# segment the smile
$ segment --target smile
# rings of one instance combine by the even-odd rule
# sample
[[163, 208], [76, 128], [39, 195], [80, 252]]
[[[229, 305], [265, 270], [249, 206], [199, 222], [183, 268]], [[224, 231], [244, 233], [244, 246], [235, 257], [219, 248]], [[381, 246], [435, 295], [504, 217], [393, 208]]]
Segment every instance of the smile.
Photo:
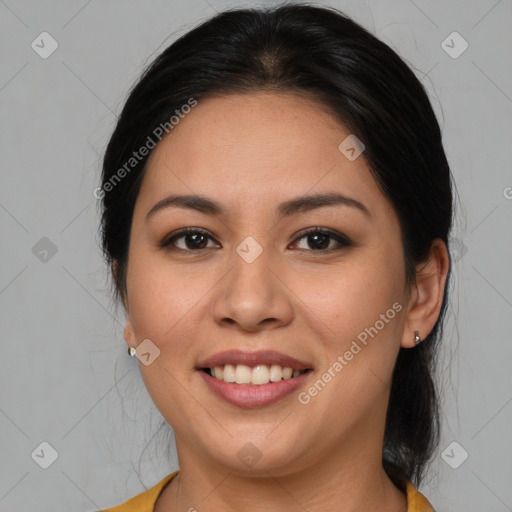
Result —
[[216, 366], [212, 368], [205, 368], [204, 371], [216, 379], [229, 383], [235, 383], [241, 385], [253, 385], [258, 386], [265, 385], [271, 382], [278, 382], [282, 380], [287, 380], [298, 377], [307, 371], [294, 369], [290, 367], [282, 367], [281, 365], [273, 364], [270, 366], [262, 364], [258, 364], [252, 367], [241, 364], [236, 365], [228, 364], [223, 366]]
[[267, 406], [279, 401], [294, 392], [309, 376], [313, 371], [312, 364], [272, 350], [254, 352], [252, 353], [234, 350], [219, 353], [201, 361], [197, 364], [196, 369], [210, 391], [230, 404], [244, 408], [251, 408]]

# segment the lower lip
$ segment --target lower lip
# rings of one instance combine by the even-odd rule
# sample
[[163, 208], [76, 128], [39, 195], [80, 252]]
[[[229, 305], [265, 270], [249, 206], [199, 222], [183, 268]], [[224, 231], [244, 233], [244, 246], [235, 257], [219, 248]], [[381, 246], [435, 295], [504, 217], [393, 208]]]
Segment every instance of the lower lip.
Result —
[[254, 408], [267, 406], [277, 402], [290, 394], [303, 384], [311, 372], [311, 369], [295, 378], [273, 382], [263, 385], [256, 385], [229, 383], [212, 377], [204, 371], [198, 370], [201, 376], [209, 388], [216, 394], [232, 405], [245, 408]]

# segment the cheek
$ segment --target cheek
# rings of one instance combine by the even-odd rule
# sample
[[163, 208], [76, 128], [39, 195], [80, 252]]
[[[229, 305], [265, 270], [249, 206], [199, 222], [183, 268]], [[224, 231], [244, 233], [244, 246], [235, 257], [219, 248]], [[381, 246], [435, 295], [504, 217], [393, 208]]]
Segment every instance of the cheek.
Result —
[[190, 415], [201, 413], [195, 409], [186, 390], [193, 375], [194, 357], [194, 350], [200, 337], [198, 317], [204, 316], [208, 288], [212, 286], [207, 277], [202, 278], [196, 269], [194, 277], [190, 271], [182, 271], [149, 251], [138, 250], [130, 255], [127, 279], [127, 284], [130, 307], [130, 320], [138, 342], [148, 338], [159, 348], [160, 353], [153, 363], [147, 366], [138, 364], [146, 387], [154, 403], [170, 424], [179, 427], [184, 410]]
[[[308, 315], [310, 324], [318, 334], [324, 348], [321, 370], [312, 385], [302, 397], [308, 404], [313, 417], [317, 415], [332, 423], [349, 424], [363, 418], [382, 403], [387, 392], [398, 351], [404, 306], [401, 293], [403, 280], [400, 263], [380, 256], [340, 270], [328, 278], [303, 280], [304, 288], [296, 294], [304, 298], [304, 315]], [[340, 411], [350, 411], [350, 417], [340, 417]]]
[[[290, 286], [300, 299], [299, 303], [304, 305], [302, 314], [307, 315], [312, 322], [333, 341], [337, 348], [348, 340], [351, 340], [367, 327], [373, 324], [397, 302], [402, 301], [403, 279], [400, 256], [387, 257], [383, 252], [366, 251], [359, 253], [356, 257], [341, 264], [327, 268], [318, 267], [314, 272], [297, 272], [290, 276]], [[391, 315], [396, 319], [396, 310], [392, 310]]]
[[173, 266], [162, 257], [141, 252], [132, 254], [128, 270], [127, 284], [130, 303], [130, 315], [135, 332], [140, 336], [147, 337], [161, 343], [173, 337], [173, 333], [180, 331], [186, 326], [187, 318], [197, 314], [197, 310], [202, 308], [206, 302], [207, 293], [214, 284], [214, 280], [203, 273], [199, 271], [199, 267], [191, 268]]

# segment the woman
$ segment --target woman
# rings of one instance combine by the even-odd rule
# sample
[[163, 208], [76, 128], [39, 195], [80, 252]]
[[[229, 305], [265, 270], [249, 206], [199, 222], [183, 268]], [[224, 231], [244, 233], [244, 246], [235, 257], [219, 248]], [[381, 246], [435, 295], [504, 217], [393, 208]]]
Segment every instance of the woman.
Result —
[[334, 9], [289, 4], [278, 8], [223, 12], [184, 35], [154, 61], [131, 92], [105, 154], [101, 189], [103, 250], [111, 268], [115, 294], [126, 310], [125, 338], [131, 355], [136, 355], [150, 397], [174, 431], [180, 469], [148, 491], [111, 510], [171, 511], [376, 510], [387, 512], [434, 510], [417, 488], [438, 443], [439, 413], [433, 371], [447, 301], [450, 270], [448, 239], [452, 221], [452, 181], [437, 122], [424, 89], [406, 64], [386, 45]]

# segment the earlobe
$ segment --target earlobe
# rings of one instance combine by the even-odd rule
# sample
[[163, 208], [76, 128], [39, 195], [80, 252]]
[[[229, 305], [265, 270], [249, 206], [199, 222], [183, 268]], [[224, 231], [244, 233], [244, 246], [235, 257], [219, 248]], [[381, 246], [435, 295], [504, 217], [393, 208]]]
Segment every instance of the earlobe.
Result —
[[407, 316], [402, 337], [401, 347], [412, 348], [425, 339], [432, 330], [439, 316], [443, 301], [444, 294], [450, 263], [447, 249], [445, 243], [437, 237], [432, 243], [427, 261], [417, 266], [416, 283], [410, 297]]
[[132, 323], [128, 320], [126, 323], [124, 330], [124, 338], [126, 342], [129, 346], [134, 347], [137, 345]]
[[[126, 318], [126, 322], [124, 330], [124, 338], [129, 347], [133, 348], [137, 345], [134, 331], [129, 315], [130, 315], [129, 306], [126, 296], [121, 291], [121, 299], [125, 312]], [[111, 268], [114, 278], [116, 282], [118, 281], [117, 276], [118, 265], [118, 261], [114, 259], [112, 262], [112, 266]]]

